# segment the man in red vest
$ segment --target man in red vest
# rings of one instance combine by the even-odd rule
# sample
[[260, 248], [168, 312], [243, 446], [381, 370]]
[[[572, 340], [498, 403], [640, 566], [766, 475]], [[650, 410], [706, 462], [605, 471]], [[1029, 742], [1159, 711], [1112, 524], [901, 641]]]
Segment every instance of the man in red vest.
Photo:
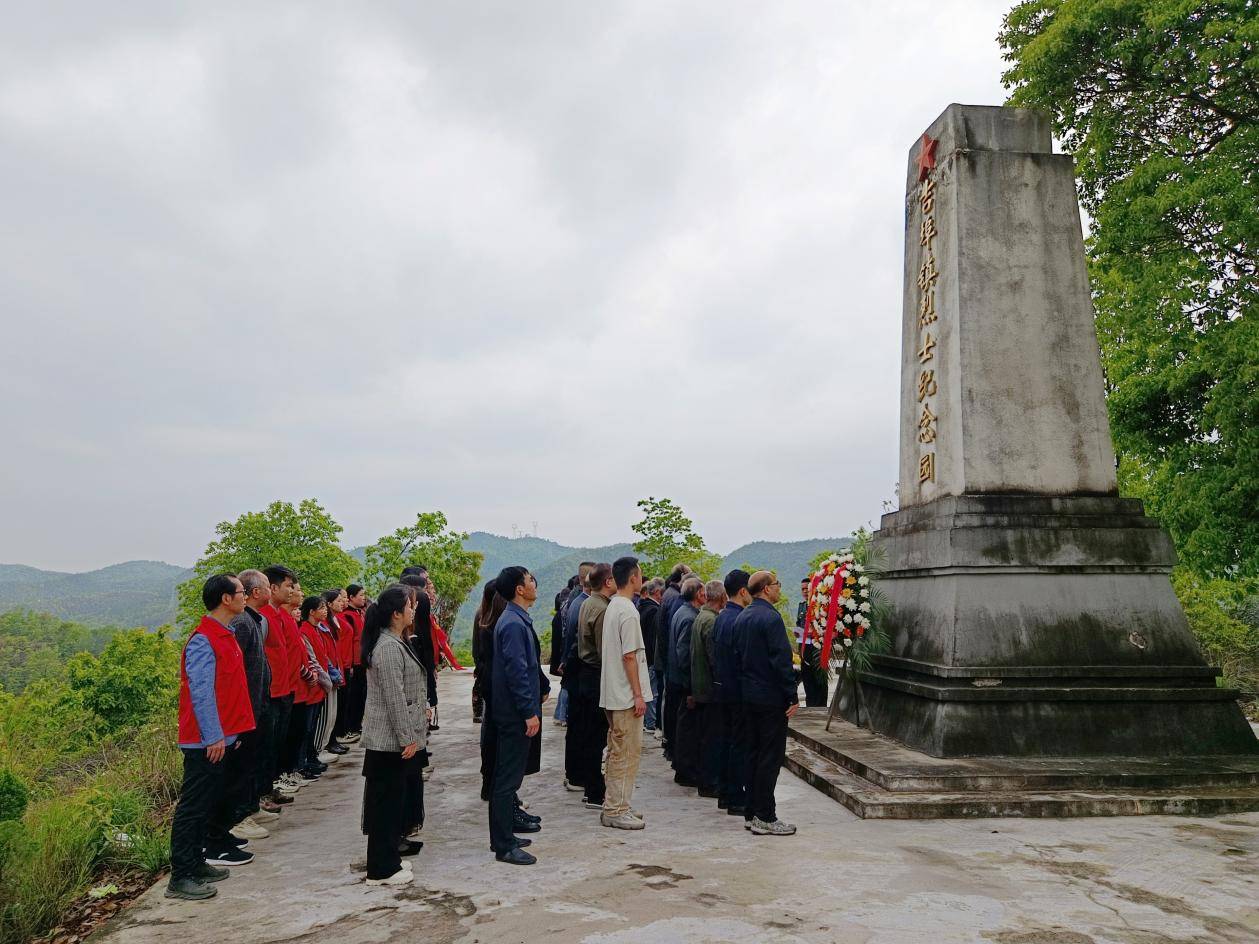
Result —
[[228, 624], [245, 609], [246, 592], [241, 582], [234, 574], [221, 574], [210, 577], [203, 586], [202, 600], [208, 612], [187, 640], [181, 658], [178, 730], [178, 742], [183, 754], [183, 782], [172, 825], [171, 842], [172, 875], [165, 896], [200, 901], [218, 893], [211, 883], [227, 878], [228, 870], [215, 866], [247, 864], [253, 857], [227, 841], [206, 855], [206, 845], [212, 823], [222, 824], [227, 799], [224, 788], [224, 755], [237, 747], [239, 735], [253, 730], [255, 726], [241, 648]]

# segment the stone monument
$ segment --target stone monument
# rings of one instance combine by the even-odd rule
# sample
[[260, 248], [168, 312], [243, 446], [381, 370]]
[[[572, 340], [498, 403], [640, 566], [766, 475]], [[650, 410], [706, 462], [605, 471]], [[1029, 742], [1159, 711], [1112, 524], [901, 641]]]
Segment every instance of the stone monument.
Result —
[[900, 510], [884, 515], [874, 541], [888, 568], [882, 586], [893, 604], [892, 649], [861, 676], [862, 717], [873, 730], [935, 757], [1128, 755], [1134, 757], [1259, 753], [1259, 746], [1231, 691], [1217, 686], [1218, 670], [1206, 665], [1167, 578], [1176, 557], [1168, 537], [1135, 500], [1118, 496], [1071, 157], [1052, 153], [1049, 120], [1038, 112], [1011, 108], [950, 105], [910, 150], [905, 207], [906, 247], [901, 371]]

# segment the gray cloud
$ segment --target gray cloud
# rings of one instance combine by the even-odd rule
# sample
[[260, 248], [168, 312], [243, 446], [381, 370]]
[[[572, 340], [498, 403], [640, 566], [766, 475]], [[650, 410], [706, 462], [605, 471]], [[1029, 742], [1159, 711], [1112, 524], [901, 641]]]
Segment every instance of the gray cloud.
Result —
[[443, 508], [457, 527], [500, 531], [537, 520], [545, 537], [598, 544], [627, 537], [637, 497], [669, 494], [684, 505], [712, 546], [840, 533], [876, 518], [895, 481], [903, 168], [908, 145], [949, 101], [999, 102], [1001, 61], [994, 38], [1007, 3], [430, 4], [11, 5], [0, 41], [0, 303], [4, 326], [0, 560], [77, 569], [140, 556], [191, 562], [219, 521], [277, 498], [319, 497], [345, 525], [348, 543], [367, 542], [424, 509]]

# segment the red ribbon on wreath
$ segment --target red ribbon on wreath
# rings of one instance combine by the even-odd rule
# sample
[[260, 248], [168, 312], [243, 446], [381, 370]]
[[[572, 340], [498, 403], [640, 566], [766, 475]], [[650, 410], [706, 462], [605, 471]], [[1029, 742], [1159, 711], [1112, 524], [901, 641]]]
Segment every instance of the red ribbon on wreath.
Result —
[[[835, 579], [831, 591], [828, 603], [819, 665], [830, 668], [830, 653], [834, 642], [836, 625], [838, 617], [838, 609], [844, 583], [839, 577], [839, 570], [837, 567], [833, 575]], [[812, 632], [817, 603], [816, 591], [823, 578], [823, 573], [819, 572], [812, 577], [809, 589], [809, 600], [803, 637], [803, 641], [806, 645]]]

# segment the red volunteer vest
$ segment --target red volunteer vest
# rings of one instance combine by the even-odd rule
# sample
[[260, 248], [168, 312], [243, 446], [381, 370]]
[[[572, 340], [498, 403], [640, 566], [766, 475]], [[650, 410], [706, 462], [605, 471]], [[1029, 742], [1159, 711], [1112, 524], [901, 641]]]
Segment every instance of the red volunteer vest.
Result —
[[[324, 658], [324, 646], [319, 638], [320, 634], [317, 628], [308, 622], [303, 621], [300, 628], [300, 634], [303, 639], [309, 642], [317, 662]], [[318, 704], [325, 700], [326, 694], [316, 681], [307, 683], [299, 678], [298, 683], [304, 691], [304, 695], [300, 700], [307, 704]], [[303, 660], [308, 661], [307, 651], [305, 645], [301, 645], [301, 656]]]
[[281, 698], [293, 692], [289, 659], [282, 618], [279, 609], [269, 604], [260, 608], [259, 611], [267, 621], [268, 629], [264, 650], [271, 673], [270, 689], [269, 693], [271, 698]]
[[363, 625], [363, 614], [359, 611], [352, 609], [347, 609], [342, 615], [342, 623], [349, 623], [352, 631], [349, 644], [350, 660], [349, 664], [355, 667], [361, 666], [361, 640]]
[[[189, 639], [198, 634], [204, 635], [213, 649], [215, 660], [215, 692], [220, 724], [225, 737], [251, 731], [255, 727], [242, 654], [233, 632], [206, 614]], [[181, 652], [181, 682], [179, 698], [178, 744], [200, 743], [203, 739], [193, 709], [183, 652]]]

